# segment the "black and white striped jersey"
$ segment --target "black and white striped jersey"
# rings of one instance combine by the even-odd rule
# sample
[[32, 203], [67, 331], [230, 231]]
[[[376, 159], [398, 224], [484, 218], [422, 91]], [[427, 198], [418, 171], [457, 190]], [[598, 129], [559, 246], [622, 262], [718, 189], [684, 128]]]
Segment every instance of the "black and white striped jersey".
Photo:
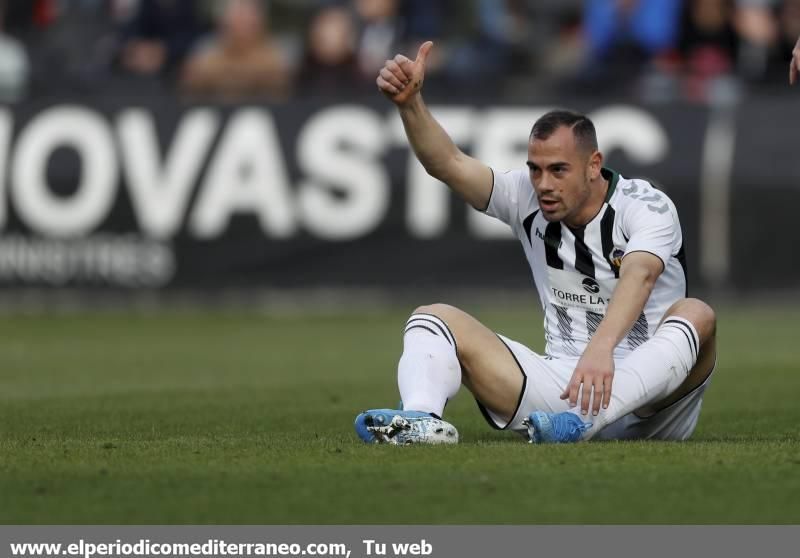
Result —
[[624, 340], [615, 349], [614, 358], [621, 358], [650, 338], [666, 310], [675, 302], [686, 295], [687, 288], [682, 233], [676, 209], [671, 200], [645, 180], [625, 178], [605, 167], [601, 172], [609, 182], [608, 192], [602, 208], [592, 221], [580, 228], [574, 229], [561, 222], [547, 222], [541, 214], [528, 170], [494, 171], [494, 186], [486, 213], [508, 224], [522, 243], [542, 305], [545, 317], [546, 354], [556, 357], [579, 357], [599, 325], [617, 282], [622, 258], [630, 252], [645, 251], [655, 254], [664, 262], [664, 271], [657, 281], [643, 312]]

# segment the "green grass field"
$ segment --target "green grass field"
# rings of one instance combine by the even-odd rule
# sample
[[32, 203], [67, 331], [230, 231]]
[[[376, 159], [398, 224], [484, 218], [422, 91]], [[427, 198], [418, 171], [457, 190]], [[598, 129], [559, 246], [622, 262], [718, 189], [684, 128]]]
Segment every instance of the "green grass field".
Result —
[[[271, 317], [245, 312], [169, 312], [147, 315], [101, 313], [63, 316], [4, 316], [0, 327], [0, 523], [252, 523], [257, 524], [428, 523], [800, 523], [800, 343], [797, 338], [800, 309], [723, 309], [719, 314], [720, 360], [694, 440], [686, 443], [602, 443], [534, 448], [515, 435], [490, 431], [466, 391], [450, 404], [447, 417], [459, 427], [462, 444], [449, 447], [404, 447], [366, 446], [358, 441], [351, 427], [355, 413], [366, 408], [396, 403], [395, 368], [401, 342], [399, 331], [410, 307], [348, 315]], [[467, 308], [494, 329], [541, 349], [540, 315], [530, 310], [491, 311], [485, 308]]]

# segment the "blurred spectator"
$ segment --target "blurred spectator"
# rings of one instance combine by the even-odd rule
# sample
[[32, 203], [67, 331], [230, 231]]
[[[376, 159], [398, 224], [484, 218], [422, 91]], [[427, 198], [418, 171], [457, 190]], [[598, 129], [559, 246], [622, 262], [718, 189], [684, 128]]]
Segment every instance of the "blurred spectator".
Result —
[[588, 89], [602, 83], [603, 94], [637, 94], [651, 101], [670, 101], [680, 92], [695, 100], [708, 100], [721, 87], [736, 87], [740, 76], [755, 84], [765, 78], [784, 81], [787, 63], [800, 31], [800, 0], [268, 0], [189, 0], [0, 0], [0, 100], [12, 100], [28, 93], [166, 94], [173, 85], [163, 77], [179, 76], [186, 92], [228, 99], [256, 96], [285, 99], [296, 68], [300, 94], [369, 92], [379, 68], [396, 53], [413, 54], [424, 39], [437, 41], [428, 64], [429, 90], [449, 95], [460, 92], [470, 96], [518, 94], [521, 99], [552, 86], [575, 94], [576, 86]]
[[732, 71], [735, 64], [739, 38], [733, 25], [734, 8], [732, 0], [689, 0], [686, 8], [679, 45], [681, 55], [686, 64], [700, 73], [715, 74]]
[[740, 75], [747, 78], [756, 79], [764, 77], [766, 73], [769, 57], [777, 38], [777, 25], [773, 11], [774, 0], [737, 0], [734, 18], [734, 24], [739, 37], [739, 52], [737, 60], [737, 68]]
[[533, 9], [530, 19], [532, 28], [526, 37], [529, 52], [538, 70], [548, 77], [559, 79], [572, 77], [579, 71], [584, 59], [584, 42], [582, 36], [582, 28], [583, 0], [528, 0], [528, 3]]
[[32, 93], [88, 93], [99, 89], [104, 91], [108, 83], [110, 71], [118, 55], [122, 37], [117, 29], [131, 19], [131, 2], [96, 0], [37, 0], [31, 4], [32, 10], [33, 33], [28, 41], [34, 68], [32, 86]]
[[386, 60], [394, 56], [398, 47], [401, 31], [401, 23], [398, 12], [399, 0], [354, 0], [354, 7], [360, 26], [356, 55], [359, 68], [363, 76], [374, 79]]
[[733, 73], [738, 50], [738, 37], [733, 25], [734, 7], [732, 0], [689, 0], [685, 13], [679, 47], [685, 78], [685, 95], [692, 100], [705, 100], [708, 96], [710, 87], [716, 79]]
[[20, 100], [26, 92], [30, 73], [30, 63], [24, 44], [6, 33], [5, 28], [6, 5], [4, 1], [0, 6], [0, 102], [12, 102]]
[[463, 0], [457, 5], [453, 4], [459, 0], [403, 0], [400, 8], [400, 12], [403, 22], [403, 35], [407, 45], [416, 47], [426, 41], [439, 39], [442, 35], [445, 20], [452, 11], [457, 9], [463, 4]]
[[356, 59], [356, 31], [352, 13], [344, 7], [333, 6], [325, 8], [314, 14], [309, 25], [305, 48], [305, 54], [298, 81], [299, 90], [303, 93], [315, 95], [333, 94], [351, 90], [362, 81]]
[[[529, 58], [529, 50], [526, 41], [530, 25], [529, 15], [525, 3], [514, 0], [474, 0], [472, 3], [473, 31], [464, 37], [465, 41], [453, 49], [452, 56], [447, 65], [450, 76], [460, 81], [468, 81], [472, 88], [481, 84], [493, 87], [497, 87], [497, 82], [487, 82], [487, 77], [494, 80], [506, 77], [511, 73], [526, 72]], [[527, 53], [520, 57], [521, 52]]]
[[151, 76], [167, 74], [178, 68], [194, 43], [204, 30], [199, 17], [197, 2], [182, 0], [139, 0], [131, 19], [123, 28], [121, 50], [119, 59], [121, 67], [127, 72], [144, 76]]
[[586, 0], [584, 7], [584, 31], [587, 43], [587, 66], [585, 70], [589, 77], [602, 78], [607, 84], [610, 79], [628, 80], [644, 69], [657, 56], [674, 48], [678, 37], [682, 0]]
[[277, 43], [270, 37], [266, 11], [261, 0], [227, 0], [223, 5], [218, 17], [216, 36], [211, 39], [210, 43], [200, 48], [187, 62], [183, 73], [182, 84], [186, 91], [194, 94], [209, 95], [226, 100], [232, 100], [251, 97], [264, 97], [274, 100], [283, 99], [288, 92], [290, 73], [285, 54]]

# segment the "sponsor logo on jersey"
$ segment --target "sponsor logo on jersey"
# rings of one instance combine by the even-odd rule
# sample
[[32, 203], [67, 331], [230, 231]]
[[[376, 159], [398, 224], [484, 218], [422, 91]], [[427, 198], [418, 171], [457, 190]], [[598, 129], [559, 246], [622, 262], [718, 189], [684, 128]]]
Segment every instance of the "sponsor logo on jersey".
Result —
[[610, 302], [611, 298], [592, 294], [587, 295], [579, 292], [572, 292], [554, 287], [550, 287], [553, 296], [550, 298], [555, 301], [554, 303], [585, 310], [603, 313], [605, 312], [605, 306]]
[[548, 299], [551, 304], [562, 307], [573, 308], [600, 314], [605, 314], [618, 279], [601, 279], [589, 277], [577, 272], [548, 268], [549, 283], [548, 288]]
[[582, 284], [584, 290], [591, 294], [595, 294], [599, 293], [600, 289], [599, 284], [593, 279], [589, 277], [583, 279]]

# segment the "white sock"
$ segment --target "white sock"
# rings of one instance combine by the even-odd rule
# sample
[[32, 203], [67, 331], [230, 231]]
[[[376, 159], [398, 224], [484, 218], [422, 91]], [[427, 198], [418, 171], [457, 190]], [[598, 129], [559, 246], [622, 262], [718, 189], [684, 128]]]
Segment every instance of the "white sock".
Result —
[[[699, 337], [693, 325], [685, 319], [672, 316], [663, 322], [652, 338], [636, 349], [616, 366], [612, 387], [612, 396], [608, 408], [599, 412], [598, 416], [586, 415], [579, 415], [584, 421], [593, 423], [593, 427], [584, 434], [583, 438], [588, 439], [609, 424], [645, 405], [665, 398], [681, 385], [696, 362], [699, 349]], [[572, 412], [580, 413], [580, 407], [575, 407]]]
[[461, 383], [461, 370], [456, 351], [456, 341], [445, 322], [435, 316], [427, 314], [413, 314], [406, 323], [404, 337], [404, 349], [398, 365], [398, 385], [404, 410], [413, 410], [431, 413], [441, 418], [446, 402], [457, 393]]

